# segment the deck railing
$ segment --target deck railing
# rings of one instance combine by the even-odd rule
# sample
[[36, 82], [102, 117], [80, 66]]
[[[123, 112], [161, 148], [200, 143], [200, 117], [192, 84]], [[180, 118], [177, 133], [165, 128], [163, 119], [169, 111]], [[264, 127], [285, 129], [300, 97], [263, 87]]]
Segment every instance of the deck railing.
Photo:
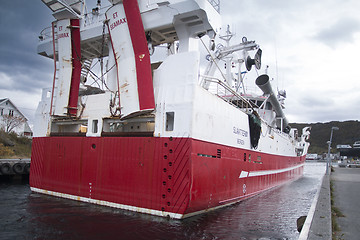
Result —
[[201, 76], [204, 77], [205, 81], [209, 82], [214, 83], [216, 87], [215, 94], [217, 96], [232, 105], [236, 107], [245, 111], [247, 111], [251, 109], [258, 108], [256, 105], [236, 92], [227, 85], [227, 84], [220, 80], [214, 77], [206, 76]]

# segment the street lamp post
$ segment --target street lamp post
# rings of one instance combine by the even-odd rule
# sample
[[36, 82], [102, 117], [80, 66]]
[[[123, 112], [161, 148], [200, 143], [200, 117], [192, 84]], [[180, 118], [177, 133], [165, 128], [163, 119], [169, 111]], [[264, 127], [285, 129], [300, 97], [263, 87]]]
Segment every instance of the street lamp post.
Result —
[[332, 143], [333, 130], [339, 130], [339, 128], [337, 127], [332, 127], [331, 130], [330, 141], [326, 142], [328, 143], [328, 151], [327, 158], [326, 171], [326, 175], [329, 175], [329, 169], [331, 165], [330, 156], [331, 143]]

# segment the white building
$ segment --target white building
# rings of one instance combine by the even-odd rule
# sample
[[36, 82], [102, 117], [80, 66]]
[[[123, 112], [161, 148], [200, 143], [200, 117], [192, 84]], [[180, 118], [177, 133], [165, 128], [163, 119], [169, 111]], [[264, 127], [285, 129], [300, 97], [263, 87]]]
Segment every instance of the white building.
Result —
[[310, 154], [310, 153], [306, 155], [306, 160], [317, 160], [319, 158], [318, 154]]
[[17, 133], [18, 135], [27, 136], [29, 137], [32, 136], [32, 132], [28, 124], [28, 120], [21, 112], [11, 101], [11, 100], [7, 98], [2, 98], [4, 99], [0, 99], [0, 129], [5, 130], [6, 130], [8, 123], [7, 124], [5, 118], [12, 117], [20, 117], [25, 120], [22, 122], [17, 126], [12, 129], [12, 131]]

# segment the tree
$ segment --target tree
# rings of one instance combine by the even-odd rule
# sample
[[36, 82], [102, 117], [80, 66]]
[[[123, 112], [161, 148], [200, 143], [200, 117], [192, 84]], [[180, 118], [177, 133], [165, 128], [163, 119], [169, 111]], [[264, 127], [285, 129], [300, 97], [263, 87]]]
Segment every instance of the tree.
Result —
[[11, 132], [17, 127], [26, 122], [26, 119], [20, 116], [3, 115], [2, 118], [2, 126], [1, 126], [5, 132], [9, 133]]

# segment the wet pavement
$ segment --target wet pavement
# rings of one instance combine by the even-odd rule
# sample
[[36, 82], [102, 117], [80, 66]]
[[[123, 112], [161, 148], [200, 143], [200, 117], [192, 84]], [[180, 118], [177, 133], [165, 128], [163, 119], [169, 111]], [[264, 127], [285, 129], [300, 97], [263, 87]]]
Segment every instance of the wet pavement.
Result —
[[360, 239], [359, 233], [360, 229], [360, 219], [359, 221], [360, 213], [360, 168], [340, 168], [336, 167], [334, 172], [331, 173], [331, 179], [333, 183], [334, 189], [334, 204], [346, 217], [338, 217], [337, 222], [340, 228], [340, 232], [336, 233], [339, 239], [354, 240]]

